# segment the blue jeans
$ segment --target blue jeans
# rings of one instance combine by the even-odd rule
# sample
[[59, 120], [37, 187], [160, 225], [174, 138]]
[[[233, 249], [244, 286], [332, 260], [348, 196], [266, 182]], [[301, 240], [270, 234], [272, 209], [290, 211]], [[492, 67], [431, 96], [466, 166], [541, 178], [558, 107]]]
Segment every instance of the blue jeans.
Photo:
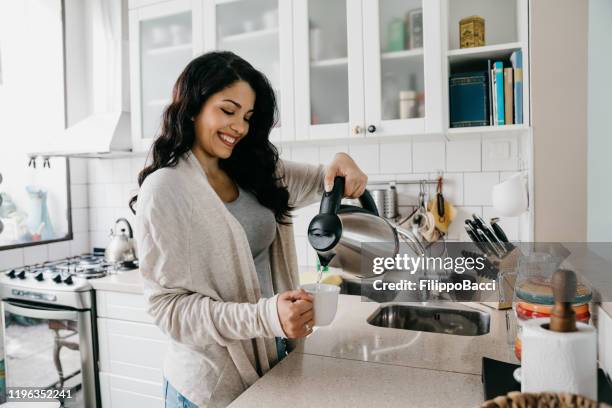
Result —
[[164, 392], [165, 408], [199, 408], [186, 398], [175, 389], [172, 386], [167, 380], [164, 380]]

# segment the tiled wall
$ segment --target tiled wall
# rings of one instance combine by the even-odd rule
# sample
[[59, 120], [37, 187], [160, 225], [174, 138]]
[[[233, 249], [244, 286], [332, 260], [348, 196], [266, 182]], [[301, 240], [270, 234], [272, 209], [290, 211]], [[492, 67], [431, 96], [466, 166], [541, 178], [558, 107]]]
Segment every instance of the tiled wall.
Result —
[[10, 250], [0, 251], [0, 270], [1, 270], [44, 262], [48, 260], [55, 260], [91, 251], [90, 244], [88, 214], [89, 210], [88, 189], [88, 162], [83, 159], [70, 159], [71, 199], [73, 230], [73, 240]]
[[[444, 171], [444, 192], [446, 197], [458, 210], [457, 220], [451, 224], [449, 239], [466, 239], [462, 221], [474, 212], [486, 219], [495, 216], [491, 203], [491, 188], [495, 184], [527, 166], [526, 142], [524, 136], [463, 135], [456, 140], [446, 142], [441, 140], [431, 141], [414, 140], [388, 143], [359, 143], [332, 145], [326, 144], [294, 146], [280, 148], [282, 157], [303, 162], [328, 164], [337, 151], [348, 152], [373, 181], [434, 179], [439, 171]], [[109, 231], [117, 218], [125, 217], [133, 224], [133, 216], [127, 206], [129, 199], [137, 190], [136, 176], [144, 164], [144, 158], [110, 160], [88, 159], [88, 188], [90, 241], [92, 246], [106, 247]], [[309, 221], [318, 212], [318, 203], [298, 211], [294, 219], [299, 263], [303, 265], [313, 265], [316, 258], [307, 241], [306, 232]], [[398, 201], [400, 212], [404, 214], [417, 204], [419, 185], [398, 185]], [[501, 224], [511, 239], [528, 239], [528, 224], [526, 219], [501, 219]], [[430, 186], [429, 190], [433, 195], [436, 186]]]
[[[494, 185], [528, 166], [528, 135], [495, 136], [474, 134], [446, 142], [441, 140], [431, 141], [417, 140], [393, 143], [375, 143], [328, 145], [316, 147], [311, 146], [283, 148], [283, 156], [298, 161], [328, 164], [335, 152], [342, 151], [349, 153], [369, 176], [369, 181], [436, 179], [438, 172], [443, 171], [444, 182], [443, 194], [458, 210], [457, 217], [450, 227], [448, 240], [468, 240], [462, 222], [474, 212], [486, 219], [496, 216], [491, 203], [491, 190]], [[307, 240], [306, 234], [308, 223], [318, 211], [318, 203], [299, 210], [294, 218], [299, 265], [314, 265], [316, 257]], [[528, 216], [519, 218], [501, 219], [500, 223], [511, 240], [529, 240]], [[397, 185], [399, 214], [409, 214], [417, 202], [420, 185]], [[428, 187], [432, 197], [435, 192], [435, 185]]]

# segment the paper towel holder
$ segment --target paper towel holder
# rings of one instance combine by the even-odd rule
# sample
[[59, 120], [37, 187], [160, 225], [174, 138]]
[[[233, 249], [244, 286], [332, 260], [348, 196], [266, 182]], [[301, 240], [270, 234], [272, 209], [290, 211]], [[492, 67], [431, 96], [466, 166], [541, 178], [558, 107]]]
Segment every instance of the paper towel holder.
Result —
[[557, 332], [573, 332], [577, 331], [576, 324], [575, 312], [572, 307], [572, 302], [575, 297], [577, 285], [576, 276], [573, 271], [565, 269], [559, 269], [553, 275], [551, 280], [555, 304], [552, 308], [550, 322], [548, 329]]

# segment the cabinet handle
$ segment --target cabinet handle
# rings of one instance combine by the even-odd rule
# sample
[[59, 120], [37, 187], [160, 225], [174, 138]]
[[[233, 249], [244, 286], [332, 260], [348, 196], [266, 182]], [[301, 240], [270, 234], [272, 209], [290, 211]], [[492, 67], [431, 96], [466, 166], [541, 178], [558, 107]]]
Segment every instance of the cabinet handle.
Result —
[[376, 131], [376, 126], [374, 125], [369, 125], [367, 129], [369, 133], [375, 133]]
[[362, 131], [362, 130], [361, 126], [357, 125], [358, 126], [354, 126], [352, 130], [353, 135], [357, 135], [361, 133]]

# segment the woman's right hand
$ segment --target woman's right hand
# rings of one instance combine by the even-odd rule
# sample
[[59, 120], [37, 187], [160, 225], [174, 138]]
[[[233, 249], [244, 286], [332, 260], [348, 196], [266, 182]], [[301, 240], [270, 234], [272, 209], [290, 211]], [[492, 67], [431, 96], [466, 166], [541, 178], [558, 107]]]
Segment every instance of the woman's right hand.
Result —
[[302, 289], [298, 290], [282, 292], [278, 297], [277, 308], [279, 317], [282, 328], [287, 338], [299, 338], [304, 337], [311, 333], [314, 325], [314, 321], [313, 296]]

